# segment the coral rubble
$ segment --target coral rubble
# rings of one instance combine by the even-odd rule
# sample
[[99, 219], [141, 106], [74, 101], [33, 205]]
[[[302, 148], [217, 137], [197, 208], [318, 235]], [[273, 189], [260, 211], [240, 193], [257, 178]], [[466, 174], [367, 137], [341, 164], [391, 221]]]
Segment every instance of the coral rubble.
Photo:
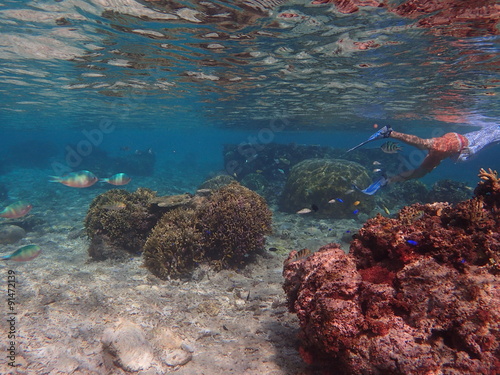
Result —
[[500, 312], [497, 307], [500, 303], [500, 251], [499, 182], [495, 172], [482, 170], [475, 198], [453, 205], [447, 203], [415, 204], [401, 210], [396, 218], [375, 217], [367, 221], [351, 245], [350, 253], [346, 254], [335, 244], [326, 245], [310, 256], [286, 261], [283, 273], [285, 278], [284, 289], [287, 294], [289, 310], [297, 314], [301, 327], [301, 343], [300, 353], [304, 360], [326, 369], [335, 367], [335, 374], [421, 374], [438, 373], [497, 374], [500, 367]]

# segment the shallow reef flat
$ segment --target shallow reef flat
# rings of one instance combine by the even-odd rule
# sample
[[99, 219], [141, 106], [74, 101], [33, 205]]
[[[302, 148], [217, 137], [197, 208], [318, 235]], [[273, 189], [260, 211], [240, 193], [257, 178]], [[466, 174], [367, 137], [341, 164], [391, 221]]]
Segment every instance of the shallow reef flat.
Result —
[[[18, 170], [5, 177], [6, 182], [18, 180], [7, 184], [10, 193], [16, 197], [29, 194], [34, 207], [30, 215], [39, 219], [20, 242], [5, 247], [5, 253], [26, 244], [37, 243], [42, 249], [42, 255], [27, 263], [8, 263], [2, 271], [13, 269], [16, 273], [16, 306], [18, 326], [16, 373], [2, 361], [0, 373], [33, 374], [124, 374], [129, 373], [156, 374], [173, 372], [183, 374], [312, 374], [311, 369], [299, 357], [297, 336], [299, 327], [297, 318], [287, 311], [282, 276], [283, 261], [292, 249], [311, 248], [330, 242], [342, 242], [346, 251], [352, 235], [362, 224], [354, 219], [333, 221], [273, 211], [273, 234], [267, 237], [266, 250], [244, 269], [216, 271], [204, 266], [199, 267], [188, 280], [160, 280], [143, 267], [143, 257], [132, 257], [123, 262], [91, 261], [87, 252], [89, 241], [84, 233], [83, 220], [92, 198], [106, 190], [99, 186], [93, 189], [71, 189], [61, 185], [44, 184], [34, 191], [22, 190], [16, 186], [30, 186], [46, 178], [46, 173]], [[7, 352], [6, 340], [0, 340], [0, 350]], [[126, 342], [141, 343], [133, 349]], [[109, 344], [116, 339], [124, 345]], [[173, 187], [171, 193], [178, 193], [180, 189]], [[111, 353], [120, 353], [116, 359]], [[133, 184], [128, 191], [136, 190]]]

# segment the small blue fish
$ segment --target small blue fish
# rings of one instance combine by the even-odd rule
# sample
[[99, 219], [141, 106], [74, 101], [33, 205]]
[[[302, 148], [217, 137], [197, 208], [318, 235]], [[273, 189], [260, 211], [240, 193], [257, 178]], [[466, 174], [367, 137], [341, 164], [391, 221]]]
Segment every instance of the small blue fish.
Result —
[[359, 213], [359, 210], [357, 209], [353, 211], [354, 216], [355, 215]]
[[418, 242], [413, 240], [407, 240], [406, 242], [411, 245], [414, 246], [418, 245]]
[[345, 202], [340, 198], [337, 198], [337, 201], [341, 203]]

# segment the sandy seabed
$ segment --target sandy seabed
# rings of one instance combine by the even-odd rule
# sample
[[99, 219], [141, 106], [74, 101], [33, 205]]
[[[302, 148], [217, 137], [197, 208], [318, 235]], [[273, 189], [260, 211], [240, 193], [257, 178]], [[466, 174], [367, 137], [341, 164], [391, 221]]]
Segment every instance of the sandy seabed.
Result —
[[[75, 191], [59, 185], [49, 190], [42, 189], [32, 192], [33, 210], [31, 214], [39, 216], [44, 221], [17, 244], [4, 246], [1, 254], [8, 254], [22, 245], [34, 243], [42, 247], [42, 254], [34, 260], [26, 263], [7, 262], [0, 270], [4, 290], [0, 310], [3, 316], [0, 331], [0, 374], [166, 374], [271, 374], [314, 374], [315, 370], [303, 362], [298, 353], [298, 319], [287, 311], [285, 297], [282, 287], [282, 265], [290, 250], [308, 247], [313, 250], [329, 242], [341, 242], [347, 230], [354, 230], [362, 224], [354, 220], [318, 221], [303, 216], [275, 213], [273, 220], [274, 234], [268, 237], [266, 249], [275, 248], [279, 251], [266, 251], [242, 270], [216, 272], [202, 265], [189, 280], [160, 280], [143, 267], [141, 257], [132, 257], [124, 263], [90, 261], [87, 253], [88, 241], [83, 232], [83, 220], [91, 198], [105, 191]], [[9, 333], [7, 291], [8, 270], [15, 271], [15, 368], [8, 366]]]

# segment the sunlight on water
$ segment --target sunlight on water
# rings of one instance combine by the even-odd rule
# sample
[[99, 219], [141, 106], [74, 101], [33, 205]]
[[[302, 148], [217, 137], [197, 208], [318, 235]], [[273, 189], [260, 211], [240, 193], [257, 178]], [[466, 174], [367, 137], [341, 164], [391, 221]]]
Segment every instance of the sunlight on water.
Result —
[[454, 116], [476, 113], [493, 118], [499, 116], [498, 91], [498, 40], [488, 23], [458, 26], [421, 27], [429, 18], [405, 17], [394, 1], [389, 7], [365, 6], [356, 12], [329, 4], [314, 5], [307, 1], [185, 2], [181, 3], [137, 2], [130, 0], [88, 1], [63, 1], [5, 2], [0, 14], [2, 41], [0, 45], [2, 95], [6, 98], [1, 104], [6, 127], [30, 126], [29, 112], [38, 112], [38, 125], [73, 127], [90, 123], [103, 116], [125, 119], [124, 123], [138, 127], [202, 126], [208, 124], [236, 127], [260, 126], [260, 122], [283, 114], [294, 119], [295, 128], [313, 129], [319, 127], [333, 128], [369, 119], [407, 119], [447, 121]]

